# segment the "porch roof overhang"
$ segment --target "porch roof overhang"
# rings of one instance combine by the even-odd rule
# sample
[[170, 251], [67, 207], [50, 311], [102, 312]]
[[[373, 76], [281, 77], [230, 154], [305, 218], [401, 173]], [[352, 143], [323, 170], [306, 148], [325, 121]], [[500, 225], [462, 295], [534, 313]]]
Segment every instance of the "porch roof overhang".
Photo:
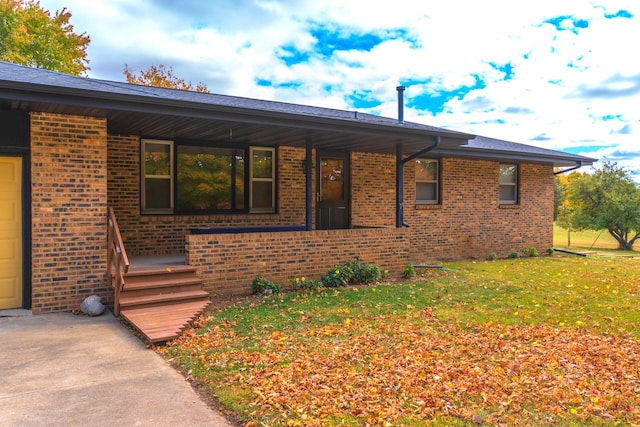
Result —
[[442, 147], [459, 147], [475, 135], [409, 122], [400, 123], [396, 120], [363, 113], [213, 94], [191, 92], [88, 79], [20, 67], [27, 74], [37, 73], [45, 78], [22, 78], [6, 81], [0, 67], [0, 108], [106, 118], [108, 133], [113, 134], [128, 134], [167, 139], [207, 141], [219, 143], [262, 145], [284, 145], [304, 147], [309, 139], [315, 148], [334, 151], [357, 151], [394, 154], [398, 143], [402, 144], [404, 154], [410, 155], [432, 144], [434, 136], [440, 137]]

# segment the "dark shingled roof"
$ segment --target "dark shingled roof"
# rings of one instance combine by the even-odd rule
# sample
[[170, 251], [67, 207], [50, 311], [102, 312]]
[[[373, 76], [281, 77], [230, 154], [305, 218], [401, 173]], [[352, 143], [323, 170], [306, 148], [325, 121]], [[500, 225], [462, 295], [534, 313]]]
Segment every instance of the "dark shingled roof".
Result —
[[106, 117], [109, 133], [180, 139], [196, 139], [208, 141], [229, 141], [231, 134], [235, 140], [258, 144], [303, 146], [310, 137], [315, 147], [331, 150], [345, 150], [395, 153], [397, 144], [402, 144], [403, 154], [410, 155], [430, 147], [437, 137], [441, 144], [430, 155], [447, 154], [483, 158], [500, 158], [551, 163], [557, 166], [570, 166], [580, 163], [591, 164], [594, 159], [470, 134], [411, 122], [399, 123], [397, 119], [357, 112], [272, 101], [138, 85], [73, 76], [45, 70], [0, 62], [0, 108]]

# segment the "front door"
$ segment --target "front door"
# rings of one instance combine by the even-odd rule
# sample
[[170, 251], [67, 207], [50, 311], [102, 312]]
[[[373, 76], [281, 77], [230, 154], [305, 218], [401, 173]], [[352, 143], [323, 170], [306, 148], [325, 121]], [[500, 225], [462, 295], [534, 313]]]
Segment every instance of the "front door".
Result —
[[22, 191], [21, 187], [22, 177], [22, 158], [0, 157], [0, 283], [0, 309], [17, 308], [22, 307], [22, 292], [23, 288], [22, 279]]
[[317, 173], [316, 218], [316, 229], [344, 229], [349, 228], [349, 158], [348, 154], [342, 153], [338, 154], [320, 153], [318, 155]]

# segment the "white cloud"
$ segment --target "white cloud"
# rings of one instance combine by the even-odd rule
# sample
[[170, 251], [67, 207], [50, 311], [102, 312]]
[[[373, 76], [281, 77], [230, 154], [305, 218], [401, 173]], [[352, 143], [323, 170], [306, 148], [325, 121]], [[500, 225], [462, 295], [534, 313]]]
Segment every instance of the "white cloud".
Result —
[[[218, 0], [214, 2], [99, 0], [41, 0], [42, 7], [53, 10], [66, 6], [73, 14], [71, 21], [78, 32], [86, 32], [93, 38], [88, 51], [92, 77], [121, 80], [124, 64], [139, 70], [158, 63], [173, 67], [178, 76], [194, 83], [203, 82], [214, 92], [346, 109], [355, 109], [348, 96], [366, 92], [381, 103], [370, 111], [395, 118], [397, 111], [395, 87], [402, 82], [423, 82], [406, 88], [407, 104], [426, 95], [437, 98], [446, 93], [470, 87], [447, 101], [442, 111], [434, 114], [414, 106], [406, 108], [405, 119], [555, 149], [585, 148], [584, 155], [620, 158], [631, 169], [640, 170], [640, 153], [634, 148], [640, 127], [640, 64], [634, 51], [636, 40], [640, 40], [640, 4], [635, 0], [541, 0], [534, 2], [457, 0], [447, 1], [401, 0], [386, 2], [327, 0], [318, 3], [298, 0]], [[319, 25], [357, 34], [382, 34], [384, 30], [403, 31], [398, 38], [385, 40], [369, 50], [338, 50], [328, 57], [319, 54], [312, 32]], [[308, 61], [287, 66], [282, 58], [292, 48], [309, 56]], [[508, 64], [513, 68], [509, 81], [498, 68]], [[626, 11], [621, 18], [607, 19], [621, 11]]]

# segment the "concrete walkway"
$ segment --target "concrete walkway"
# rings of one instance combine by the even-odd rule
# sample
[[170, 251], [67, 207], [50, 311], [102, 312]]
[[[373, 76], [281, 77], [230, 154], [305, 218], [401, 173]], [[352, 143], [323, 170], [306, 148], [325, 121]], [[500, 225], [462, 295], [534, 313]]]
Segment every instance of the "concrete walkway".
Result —
[[0, 426], [219, 426], [226, 427], [232, 425], [201, 400], [182, 376], [126, 329], [109, 313], [96, 317], [78, 316], [66, 313], [16, 317], [0, 317]]

